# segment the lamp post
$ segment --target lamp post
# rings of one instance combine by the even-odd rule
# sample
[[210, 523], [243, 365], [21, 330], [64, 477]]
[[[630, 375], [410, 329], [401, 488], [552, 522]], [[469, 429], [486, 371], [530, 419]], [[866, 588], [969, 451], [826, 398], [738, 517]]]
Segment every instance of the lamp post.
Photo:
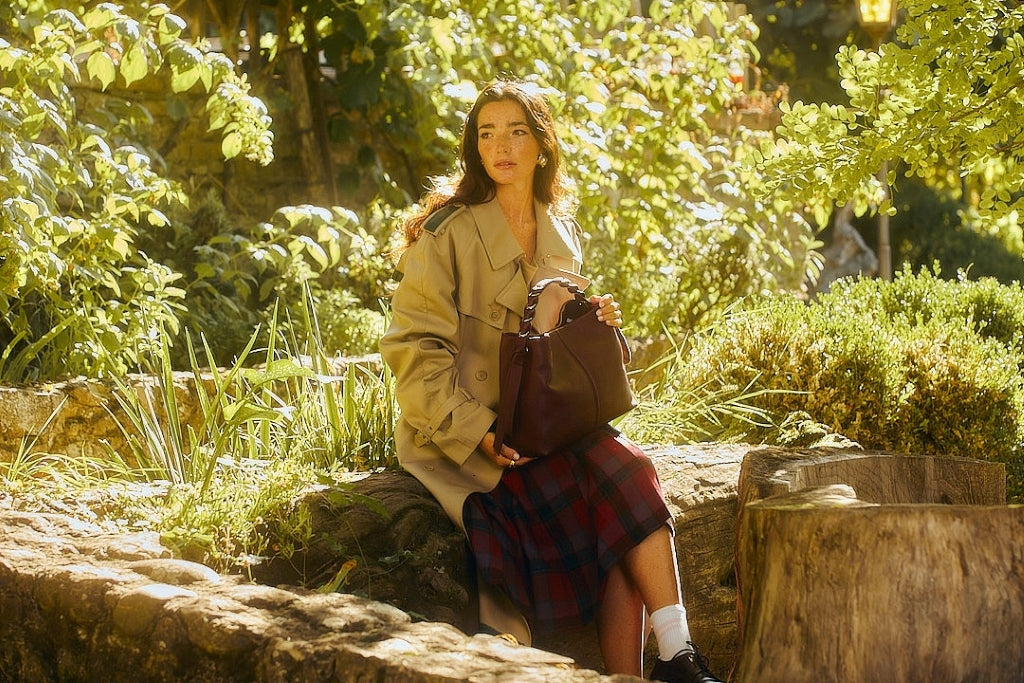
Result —
[[[896, 23], [897, 15], [896, 0], [858, 0], [856, 5], [858, 21], [862, 29], [873, 39], [874, 49], [877, 53], [884, 38]], [[889, 231], [889, 215], [880, 211], [878, 217], [878, 241], [879, 275], [884, 280], [892, 280], [891, 249]], [[889, 195], [889, 187], [887, 177], [888, 165], [884, 159], [877, 175], [884, 191], [883, 202]], [[879, 87], [879, 98], [883, 94]]]
[[883, 39], [896, 23], [897, 15], [897, 6], [895, 0], [857, 0], [857, 10], [858, 22], [862, 28], [874, 41], [876, 51]]

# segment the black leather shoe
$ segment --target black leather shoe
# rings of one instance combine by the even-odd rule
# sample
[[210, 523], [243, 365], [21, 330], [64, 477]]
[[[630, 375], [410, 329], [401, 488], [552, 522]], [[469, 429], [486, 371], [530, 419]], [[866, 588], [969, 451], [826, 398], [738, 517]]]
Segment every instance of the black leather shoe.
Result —
[[691, 650], [684, 650], [669, 661], [658, 659], [651, 673], [649, 680], [667, 683], [723, 683], [710, 672], [694, 644], [690, 642]]

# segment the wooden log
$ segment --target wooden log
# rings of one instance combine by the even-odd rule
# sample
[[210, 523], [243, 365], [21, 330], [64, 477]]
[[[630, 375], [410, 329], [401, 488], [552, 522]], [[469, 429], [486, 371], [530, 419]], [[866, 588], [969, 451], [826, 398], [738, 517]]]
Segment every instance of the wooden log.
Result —
[[1005, 465], [998, 463], [965, 458], [925, 455], [904, 455], [848, 448], [788, 449], [765, 447], [747, 453], [742, 464], [737, 492], [740, 509], [747, 503], [772, 496], [832, 484], [846, 484], [854, 489], [859, 500], [880, 504], [927, 503], [993, 505], [1005, 503]]
[[839, 485], [810, 490], [748, 503], [738, 571], [746, 614], [737, 682], [866, 681], [1018, 682], [1024, 679], [1024, 507], [920, 504], [908, 505], [879, 505], [856, 500], [851, 487]]
[[[748, 503], [779, 495], [784, 495], [810, 488], [839, 484], [850, 486], [859, 500], [879, 504], [903, 504], [922, 503], [976, 505], [996, 505], [1005, 503], [1005, 465], [998, 463], [963, 458], [922, 455], [904, 455], [850, 448], [787, 449], [772, 447], [764, 447], [746, 452], [737, 485], [737, 567], [744, 562], [739, 554], [746, 545], [747, 524], [745, 519]], [[737, 629], [739, 643], [743, 642], [747, 610], [741, 572], [737, 571]]]

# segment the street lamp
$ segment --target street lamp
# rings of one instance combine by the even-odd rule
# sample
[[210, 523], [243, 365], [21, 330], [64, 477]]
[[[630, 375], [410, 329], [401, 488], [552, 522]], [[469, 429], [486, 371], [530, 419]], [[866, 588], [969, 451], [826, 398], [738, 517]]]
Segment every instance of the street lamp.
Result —
[[[862, 29], [874, 40], [874, 51], [878, 51], [884, 38], [896, 23], [897, 17], [897, 7], [896, 0], [858, 0], [856, 5], [858, 21]], [[879, 212], [878, 221], [878, 246], [879, 274], [883, 280], [892, 280], [891, 248], [889, 234], [889, 215], [884, 212]], [[877, 176], [885, 192], [883, 200], [889, 196], [889, 189], [887, 177], [888, 167], [887, 161], [883, 161]], [[879, 88], [879, 98], [883, 95]]]
[[895, 0], [857, 0], [857, 7], [858, 22], [864, 31], [873, 38], [876, 51], [885, 36], [896, 23], [897, 15], [897, 5]]

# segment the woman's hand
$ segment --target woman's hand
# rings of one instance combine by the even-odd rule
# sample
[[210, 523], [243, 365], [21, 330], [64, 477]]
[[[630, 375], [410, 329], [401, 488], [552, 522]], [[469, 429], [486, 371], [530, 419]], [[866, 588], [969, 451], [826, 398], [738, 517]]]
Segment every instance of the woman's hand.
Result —
[[622, 327], [622, 315], [619, 304], [615, 301], [613, 295], [609, 293], [600, 296], [596, 295], [588, 297], [591, 303], [599, 306], [597, 314], [598, 319], [610, 326], [617, 327]]
[[495, 451], [494, 444], [496, 436], [494, 432], [487, 432], [479, 445], [479, 449], [493, 462], [498, 466], [502, 468], [511, 467], [528, 463], [532, 459], [521, 457], [519, 453], [505, 443], [502, 446], [500, 454]]

